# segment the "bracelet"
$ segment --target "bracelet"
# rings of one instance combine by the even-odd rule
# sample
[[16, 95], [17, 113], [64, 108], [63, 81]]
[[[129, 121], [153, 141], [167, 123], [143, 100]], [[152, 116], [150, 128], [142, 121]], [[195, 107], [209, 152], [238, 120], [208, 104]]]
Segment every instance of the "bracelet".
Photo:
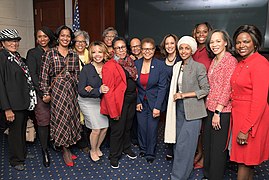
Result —
[[216, 109], [214, 113], [220, 116], [221, 112], [217, 110]]

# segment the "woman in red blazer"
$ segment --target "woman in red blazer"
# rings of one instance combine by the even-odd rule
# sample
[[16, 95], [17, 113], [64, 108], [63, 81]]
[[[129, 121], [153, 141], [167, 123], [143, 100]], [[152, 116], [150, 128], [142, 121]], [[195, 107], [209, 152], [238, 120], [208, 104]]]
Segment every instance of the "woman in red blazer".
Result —
[[104, 95], [101, 101], [101, 113], [109, 116], [109, 120], [110, 130], [111, 130], [110, 137], [110, 163], [112, 168], [119, 168], [119, 160], [123, 152], [131, 159], [135, 159], [137, 157], [134, 153], [131, 148], [130, 132], [132, 125], [133, 119], [135, 114], [136, 102], [136, 80], [138, 76], [137, 71], [134, 65], [134, 61], [127, 55], [127, 50], [126, 43], [124, 39], [116, 36], [112, 43], [113, 48], [115, 52], [114, 57], [110, 60], [103, 66], [102, 73], [102, 80], [105, 85], [109, 87], [108, 93]]
[[232, 142], [230, 160], [239, 163], [237, 180], [248, 179], [253, 179], [253, 173], [254, 167], [269, 159], [269, 107], [267, 101], [269, 82], [269, 64], [267, 59], [258, 53], [258, 51], [261, 45], [262, 36], [260, 31], [255, 26], [249, 25], [242, 25], [235, 32], [233, 38], [235, 46], [236, 52], [239, 56], [239, 62], [231, 78], [232, 94]]

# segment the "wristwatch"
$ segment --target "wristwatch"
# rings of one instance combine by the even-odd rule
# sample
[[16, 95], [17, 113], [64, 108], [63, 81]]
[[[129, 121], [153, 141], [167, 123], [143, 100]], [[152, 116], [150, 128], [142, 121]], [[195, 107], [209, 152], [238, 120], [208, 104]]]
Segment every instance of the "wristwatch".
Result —
[[216, 109], [214, 113], [220, 116], [221, 112], [217, 110]]

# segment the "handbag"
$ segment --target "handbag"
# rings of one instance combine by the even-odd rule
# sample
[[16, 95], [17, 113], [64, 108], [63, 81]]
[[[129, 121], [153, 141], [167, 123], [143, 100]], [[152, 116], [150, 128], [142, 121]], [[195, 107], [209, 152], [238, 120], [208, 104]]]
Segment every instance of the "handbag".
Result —
[[[26, 135], [26, 141], [30, 142], [34, 142], [34, 141], [36, 137], [36, 132], [34, 127], [33, 120], [29, 119], [27, 120]], [[4, 134], [9, 135], [9, 128], [7, 128], [4, 132]]]
[[26, 141], [30, 142], [34, 142], [34, 141], [36, 137], [36, 132], [34, 126], [33, 120], [29, 119], [27, 120], [26, 135]]

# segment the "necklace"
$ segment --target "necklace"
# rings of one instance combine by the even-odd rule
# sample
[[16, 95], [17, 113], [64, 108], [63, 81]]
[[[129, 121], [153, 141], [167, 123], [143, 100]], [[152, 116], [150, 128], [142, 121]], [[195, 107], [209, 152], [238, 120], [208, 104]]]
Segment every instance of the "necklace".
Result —
[[175, 61], [176, 57], [176, 55], [171, 61], [168, 57], [166, 58], [169, 63], [170, 61], [170, 63]]
[[104, 64], [98, 65], [97, 63], [93, 62], [92, 63], [92, 64], [95, 68], [97, 73], [100, 77], [101, 79], [102, 77], [102, 65]]

